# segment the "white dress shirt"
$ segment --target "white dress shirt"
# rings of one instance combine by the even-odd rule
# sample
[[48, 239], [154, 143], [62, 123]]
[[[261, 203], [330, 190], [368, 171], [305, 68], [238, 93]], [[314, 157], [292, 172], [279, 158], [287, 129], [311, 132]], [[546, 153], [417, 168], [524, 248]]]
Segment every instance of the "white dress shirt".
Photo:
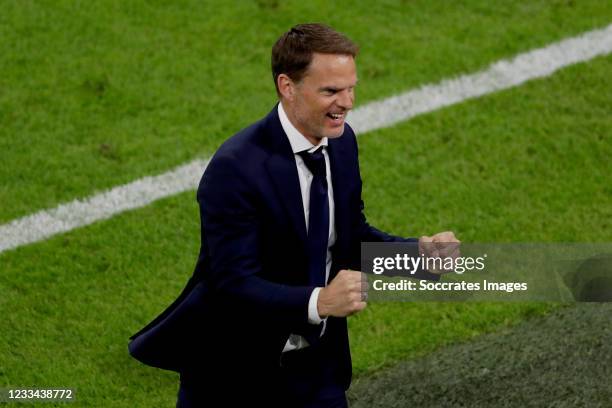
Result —
[[[310, 190], [313, 177], [299, 153], [303, 151], [314, 152], [319, 146], [323, 146], [323, 153], [326, 165], [326, 174], [328, 189], [329, 211], [329, 229], [328, 244], [326, 260], [326, 271], [325, 282], [327, 282], [330, 272], [332, 260], [330, 248], [334, 245], [336, 238], [334, 207], [333, 190], [329, 157], [326, 149], [328, 144], [327, 137], [322, 138], [320, 142], [317, 146], [313, 145], [307, 138], [300, 133], [290, 121], [286, 114], [281, 103], [278, 103], [278, 114], [282, 127], [288, 138], [293, 152], [298, 174], [302, 199], [306, 227], [308, 230], [309, 212]], [[321, 319], [318, 313], [317, 306], [318, 296], [321, 288], [317, 287], [313, 291], [309, 300], [308, 309], [308, 321], [312, 324], [319, 324], [323, 321], [324, 325], [321, 336], [325, 330], [326, 319]], [[302, 336], [291, 334], [282, 352], [303, 348], [309, 345], [307, 341]]]

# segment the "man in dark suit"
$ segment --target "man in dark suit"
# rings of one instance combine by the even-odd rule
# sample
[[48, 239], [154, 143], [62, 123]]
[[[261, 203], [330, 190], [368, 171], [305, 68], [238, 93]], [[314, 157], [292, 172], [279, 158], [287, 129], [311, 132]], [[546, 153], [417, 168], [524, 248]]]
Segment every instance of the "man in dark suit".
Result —
[[[343, 35], [324, 25], [303, 23], [282, 35], [272, 49], [272, 72], [280, 101], [266, 117], [230, 138], [218, 149], [203, 175], [197, 194], [201, 216], [201, 250], [194, 274], [178, 299], [161, 315], [132, 338], [129, 349], [133, 356], [150, 365], [181, 372], [178, 406], [223, 406], [344, 407], [351, 378], [351, 364], [346, 317], [364, 309], [367, 304], [367, 282], [360, 271], [360, 242], [407, 241], [417, 243], [456, 240], [449, 231], [429, 237], [406, 239], [389, 235], [369, 225], [364, 218], [356, 139], [353, 131], [345, 122], [346, 115], [353, 106], [357, 79], [355, 61], [357, 46]], [[420, 278], [436, 278], [431, 273], [422, 272]]]

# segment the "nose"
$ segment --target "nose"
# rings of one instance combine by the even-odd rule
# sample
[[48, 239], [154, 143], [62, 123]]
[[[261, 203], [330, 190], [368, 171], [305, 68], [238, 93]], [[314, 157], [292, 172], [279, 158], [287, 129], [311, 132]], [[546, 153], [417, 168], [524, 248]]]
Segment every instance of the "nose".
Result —
[[348, 110], [352, 109], [354, 101], [354, 94], [352, 89], [345, 89], [338, 93], [338, 98], [337, 102], [338, 106], [346, 110]]

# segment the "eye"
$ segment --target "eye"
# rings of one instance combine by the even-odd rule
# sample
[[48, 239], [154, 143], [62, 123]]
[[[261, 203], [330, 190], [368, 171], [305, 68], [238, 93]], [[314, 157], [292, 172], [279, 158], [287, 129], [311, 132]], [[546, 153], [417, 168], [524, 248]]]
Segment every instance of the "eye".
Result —
[[336, 89], [328, 88], [324, 88], [322, 91], [323, 94], [327, 96], [331, 96], [335, 95], [338, 91]]

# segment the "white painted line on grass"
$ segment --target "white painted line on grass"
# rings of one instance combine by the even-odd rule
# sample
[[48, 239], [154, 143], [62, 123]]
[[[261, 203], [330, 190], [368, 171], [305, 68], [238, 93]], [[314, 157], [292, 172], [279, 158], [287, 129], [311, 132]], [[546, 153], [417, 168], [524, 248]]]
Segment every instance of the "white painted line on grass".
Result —
[[157, 200], [193, 189], [197, 184], [208, 161], [204, 160], [194, 160], [171, 171], [155, 176], [142, 178], [127, 184], [115, 187], [107, 191], [99, 193], [82, 200], [74, 200], [52, 209], [40, 211], [0, 226], [0, 252], [45, 239], [56, 234], [64, 232], [108, 218], [125, 211], [145, 206]]
[[[529, 80], [547, 76], [564, 67], [612, 52], [612, 24], [604, 28], [588, 32], [576, 37], [566, 39], [548, 46], [518, 55], [511, 59], [498, 61], [485, 70], [476, 73], [442, 81], [437, 84], [428, 85], [379, 101], [370, 103], [354, 110], [347, 119], [359, 134], [393, 125], [419, 115], [472, 98], [516, 86]], [[158, 176], [147, 177], [116, 187], [81, 200], [75, 200], [52, 209], [43, 210], [0, 226], [0, 252], [43, 240], [52, 236], [108, 218], [127, 210], [143, 207], [157, 200], [196, 188], [199, 179], [209, 160], [198, 159]]]
[[518, 55], [511, 59], [498, 61], [485, 70], [472, 74], [446, 80], [437, 84], [429, 85], [378, 101], [370, 103], [354, 110], [347, 118], [359, 134], [373, 130], [391, 126], [407, 119], [469, 99], [522, 84], [526, 81], [547, 76], [564, 67], [612, 52], [612, 24], [604, 28], [588, 32], [576, 37], [566, 39], [548, 46]]

